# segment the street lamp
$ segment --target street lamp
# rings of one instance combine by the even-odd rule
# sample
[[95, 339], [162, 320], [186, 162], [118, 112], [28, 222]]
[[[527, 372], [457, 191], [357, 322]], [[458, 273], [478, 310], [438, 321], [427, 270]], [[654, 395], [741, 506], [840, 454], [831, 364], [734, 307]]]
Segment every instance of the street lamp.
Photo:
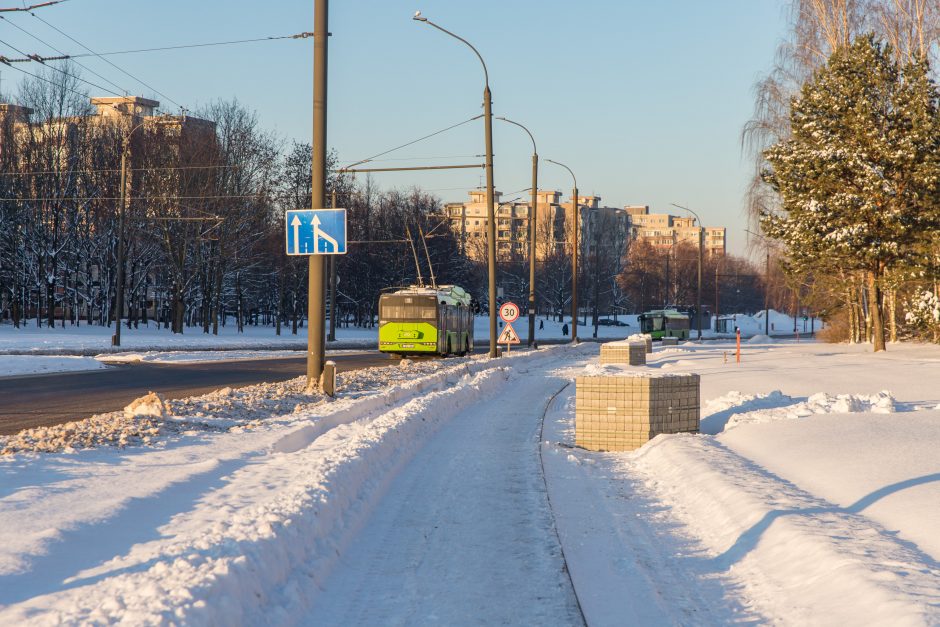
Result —
[[528, 346], [532, 347], [535, 340], [535, 317], [536, 313], [535, 278], [536, 234], [537, 208], [538, 162], [536, 143], [531, 133], [524, 125], [504, 117], [496, 117], [498, 119], [522, 128], [529, 136], [533, 146], [532, 167], [531, 200], [529, 216], [529, 271], [528, 320]]
[[697, 340], [701, 341], [702, 337], [701, 320], [701, 302], [702, 280], [703, 251], [704, 225], [698, 214], [686, 207], [674, 203], [670, 203], [675, 207], [686, 211], [693, 215], [699, 222], [698, 255], [697, 288], [696, 321], [697, 335]]
[[425, 23], [465, 44], [475, 53], [483, 67], [485, 82], [483, 97], [485, 128], [485, 153], [487, 221], [488, 288], [489, 312], [490, 346], [489, 357], [493, 358], [497, 357], [496, 284], [496, 234], [494, 196], [493, 163], [492, 130], [492, 98], [488, 80], [488, 70], [482, 57], [475, 47], [466, 40], [423, 17], [419, 10], [412, 18], [416, 21]]
[[124, 305], [124, 244], [125, 216], [127, 209], [127, 196], [126, 192], [127, 182], [127, 154], [130, 148], [130, 140], [133, 133], [145, 124], [144, 119], [129, 131], [122, 139], [119, 224], [118, 231], [118, 240], [116, 291], [115, 332], [112, 337], [112, 346], [120, 347], [121, 343], [121, 321]]
[[572, 195], [573, 213], [573, 243], [572, 266], [572, 343], [577, 343], [577, 328], [578, 306], [577, 300], [578, 296], [577, 282], [578, 274], [579, 223], [578, 188], [576, 178], [572, 170], [567, 166], [559, 162], [547, 158], [546, 161], [564, 168], [570, 173], [573, 179], [573, 191]]

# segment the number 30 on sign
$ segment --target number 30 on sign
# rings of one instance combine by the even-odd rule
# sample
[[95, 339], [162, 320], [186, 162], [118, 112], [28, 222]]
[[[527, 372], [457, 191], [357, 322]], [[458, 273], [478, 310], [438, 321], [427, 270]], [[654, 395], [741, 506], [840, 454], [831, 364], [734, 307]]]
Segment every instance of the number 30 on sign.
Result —
[[520, 312], [519, 307], [515, 304], [511, 302], [506, 302], [499, 308], [499, 315], [502, 320], [507, 323], [511, 323], [518, 319]]

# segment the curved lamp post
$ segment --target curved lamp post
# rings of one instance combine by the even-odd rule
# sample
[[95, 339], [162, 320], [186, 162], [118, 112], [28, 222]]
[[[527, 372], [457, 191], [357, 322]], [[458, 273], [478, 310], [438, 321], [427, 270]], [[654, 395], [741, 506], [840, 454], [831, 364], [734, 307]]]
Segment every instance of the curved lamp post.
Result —
[[698, 220], [699, 224], [698, 251], [697, 301], [696, 308], [696, 318], [697, 338], [700, 342], [702, 338], [701, 319], [701, 301], [702, 279], [703, 253], [704, 225], [698, 214], [686, 207], [674, 203], [670, 203], [675, 207], [688, 212]]
[[127, 182], [127, 156], [130, 146], [130, 141], [132, 134], [146, 123], [144, 119], [123, 136], [121, 156], [121, 171], [120, 208], [119, 215], [117, 265], [115, 322], [116, 320], [115, 332], [112, 337], [112, 345], [120, 347], [121, 343], [121, 322], [124, 305], [124, 244], [125, 216], [127, 209], [127, 196], [126, 192]]
[[572, 305], [571, 309], [572, 325], [572, 343], [578, 343], [577, 333], [578, 305], [578, 259], [579, 237], [579, 221], [578, 188], [576, 178], [572, 170], [567, 166], [559, 162], [547, 158], [546, 161], [565, 168], [571, 174], [574, 186], [572, 195], [573, 213], [573, 241], [572, 264]]
[[486, 190], [487, 218], [488, 291], [489, 313], [490, 345], [489, 356], [493, 358], [497, 357], [497, 342], [496, 271], [496, 235], [494, 195], [492, 134], [492, 99], [488, 79], [488, 70], [482, 57], [475, 47], [466, 40], [434, 23], [429, 20], [418, 11], [412, 18], [416, 21], [424, 23], [458, 40], [470, 48], [475, 54], [483, 67], [485, 82], [483, 97], [485, 128], [485, 166], [487, 183]]
[[496, 117], [498, 119], [522, 128], [528, 135], [532, 143], [533, 150], [532, 165], [531, 200], [529, 218], [529, 265], [528, 326], [528, 346], [532, 347], [535, 341], [535, 323], [536, 307], [535, 284], [536, 232], [537, 212], [538, 156], [536, 145], [533, 135], [524, 125], [504, 117]]

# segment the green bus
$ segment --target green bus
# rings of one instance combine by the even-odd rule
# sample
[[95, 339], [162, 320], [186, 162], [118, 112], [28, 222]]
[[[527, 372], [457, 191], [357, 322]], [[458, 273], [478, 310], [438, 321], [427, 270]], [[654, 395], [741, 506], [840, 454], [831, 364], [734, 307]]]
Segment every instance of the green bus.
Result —
[[466, 291], [456, 285], [431, 287], [413, 286], [382, 294], [379, 300], [379, 351], [394, 355], [425, 354], [447, 355], [451, 354], [464, 355], [470, 352], [473, 346], [473, 315], [471, 307], [472, 299]]
[[641, 333], [649, 334], [654, 339], [661, 339], [665, 337], [676, 337], [682, 339], [688, 339], [691, 325], [689, 315], [676, 310], [665, 309], [645, 312], [638, 317]]

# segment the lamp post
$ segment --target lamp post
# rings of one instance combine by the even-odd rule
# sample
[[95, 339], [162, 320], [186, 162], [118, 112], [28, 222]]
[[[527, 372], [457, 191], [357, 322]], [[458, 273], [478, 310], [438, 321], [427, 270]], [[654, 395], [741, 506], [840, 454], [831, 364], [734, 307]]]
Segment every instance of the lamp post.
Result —
[[538, 168], [538, 155], [536, 145], [533, 135], [524, 125], [504, 117], [496, 117], [498, 119], [522, 128], [528, 135], [532, 143], [533, 150], [532, 159], [532, 172], [531, 195], [529, 218], [529, 284], [528, 307], [528, 346], [532, 347], [535, 341], [535, 318], [536, 314], [535, 275], [536, 240]]
[[483, 67], [485, 82], [483, 97], [485, 136], [485, 152], [487, 223], [488, 289], [490, 344], [489, 357], [494, 358], [498, 356], [497, 343], [496, 278], [496, 234], [494, 196], [493, 163], [492, 132], [492, 98], [488, 80], [488, 70], [482, 57], [475, 47], [466, 40], [434, 23], [429, 20], [418, 11], [412, 18], [416, 21], [424, 23], [462, 42], [474, 52]]
[[699, 223], [698, 252], [697, 287], [696, 321], [697, 335], [697, 340], [701, 341], [702, 337], [701, 320], [702, 275], [703, 259], [703, 249], [704, 227], [703, 223], [698, 214], [686, 207], [673, 203], [672, 206], [686, 211], [693, 215]]
[[143, 126], [145, 122], [141, 121], [128, 132], [122, 139], [120, 192], [120, 204], [118, 234], [117, 268], [116, 287], [115, 320], [115, 332], [112, 337], [112, 346], [120, 347], [121, 343], [121, 322], [124, 305], [124, 244], [125, 216], [127, 209], [127, 154], [130, 148], [130, 140], [133, 133]]
[[564, 168], [571, 174], [573, 181], [572, 203], [573, 205], [573, 242], [572, 265], [572, 306], [571, 310], [572, 324], [572, 343], [578, 343], [577, 332], [578, 304], [578, 259], [579, 237], [579, 223], [578, 188], [576, 178], [572, 170], [567, 166], [559, 162], [547, 158], [546, 161]]

